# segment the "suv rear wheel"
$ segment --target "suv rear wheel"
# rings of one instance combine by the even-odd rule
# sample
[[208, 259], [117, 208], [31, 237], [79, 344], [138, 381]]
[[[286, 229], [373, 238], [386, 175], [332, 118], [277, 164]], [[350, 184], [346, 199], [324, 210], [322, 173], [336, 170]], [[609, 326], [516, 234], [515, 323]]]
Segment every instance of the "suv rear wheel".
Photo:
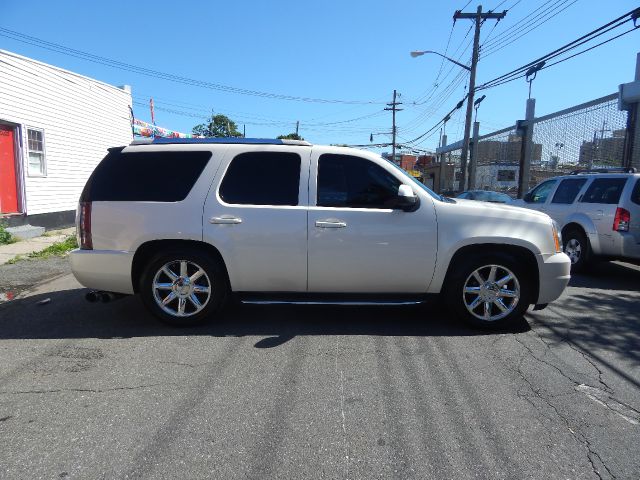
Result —
[[177, 326], [188, 326], [204, 323], [221, 310], [226, 302], [229, 290], [226, 273], [219, 261], [199, 252], [185, 249], [159, 254], [150, 261], [142, 276], [140, 290], [142, 299], [148, 309], [163, 322]]
[[575, 273], [584, 271], [591, 256], [591, 249], [586, 235], [579, 228], [570, 228], [562, 235], [563, 241], [563, 250], [569, 257], [571, 261], [571, 271]]
[[533, 285], [525, 269], [511, 255], [503, 254], [473, 256], [458, 263], [447, 281], [446, 296], [448, 302], [455, 310], [459, 317], [473, 326], [490, 329], [501, 328], [522, 317], [531, 302]]

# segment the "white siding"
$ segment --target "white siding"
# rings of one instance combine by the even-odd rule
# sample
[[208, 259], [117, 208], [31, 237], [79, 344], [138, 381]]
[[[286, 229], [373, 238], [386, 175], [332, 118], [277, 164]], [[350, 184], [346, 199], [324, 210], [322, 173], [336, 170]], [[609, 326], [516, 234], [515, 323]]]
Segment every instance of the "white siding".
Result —
[[[0, 120], [20, 124], [22, 143], [22, 175], [26, 200], [25, 213], [29, 215], [74, 210], [83, 187], [94, 168], [107, 153], [107, 148], [130, 144], [132, 137], [129, 110], [132, 95], [122, 89], [14, 54], [0, 50]], [[47, 177], [28, 176], [26, 128], [40, 129], [44, 131]]]

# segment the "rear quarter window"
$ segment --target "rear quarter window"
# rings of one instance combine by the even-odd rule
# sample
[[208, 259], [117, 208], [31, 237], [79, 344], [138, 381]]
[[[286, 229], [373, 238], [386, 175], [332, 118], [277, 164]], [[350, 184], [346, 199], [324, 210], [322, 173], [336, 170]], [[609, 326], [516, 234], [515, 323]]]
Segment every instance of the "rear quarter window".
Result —
[[582, 199], [582, 203], [616, 204], [618, 204], [622, 191], [627, 181], [627, 178], [595, 178], [588, 188]]
[[177, 202], [185, 199], [200, 176], [212, 155], [210, 151], [154, 152], [123, 152], [119, 149], [113, 149], [96, 168], [83, 191], [81, 201], [139, 201], [162, 202]]

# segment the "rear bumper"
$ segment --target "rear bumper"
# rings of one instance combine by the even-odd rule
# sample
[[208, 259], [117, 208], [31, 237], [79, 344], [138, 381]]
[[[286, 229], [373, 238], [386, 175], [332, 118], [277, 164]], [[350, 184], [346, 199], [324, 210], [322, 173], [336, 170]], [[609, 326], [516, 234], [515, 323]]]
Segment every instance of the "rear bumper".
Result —
[[134, 254], [132, 252], [104, 250], [83, 250], [75, 249], [69, 255], [72, 272], [76, 278], [82, 285], [94, 289], [133, 295], [134, 291], [131, 278], [132, 264]]
[[571, 261], [567, 255], [563, 253], [560, 253], [548, 256], [540, 255], [537, 256], [539, 271], [539, 295], [536, 304], [547, 304], [557, 299], [565, 289], [569, 282], [570, 278]]
[[620, 232], [619, 235], [618, 241], [615, 243], [619, 246], [620, 252], [616, 254], [622, 258], [635, 259], [640, 259], [640, 243], [637, 242], [633, 234], [628, 232]]

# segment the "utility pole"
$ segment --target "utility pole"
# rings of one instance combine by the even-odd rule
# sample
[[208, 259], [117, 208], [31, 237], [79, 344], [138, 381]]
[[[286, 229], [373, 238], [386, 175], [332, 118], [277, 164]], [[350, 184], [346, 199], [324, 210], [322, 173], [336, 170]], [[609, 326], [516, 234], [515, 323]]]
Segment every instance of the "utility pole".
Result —
[[464, 135], [461, 156], [461, 179], [459, 185], [460, 190], [465, 190], [466, 180], [466, 171], [469, 145], [473, 108], [476, 72], [479, 50], [480, 27], [484, 20], [489, 19], [495, 19], [498, 21], [505, 17], [507, 12], [497, 13], [490, 12], [482, 13], [482, 6], [478, 5], [476, 13], [463, 13], [458, 9], [453, 16], [454, 22], [459, 19], [470, 19], [475, 21], [475, 33], [469, 84], [469, 92], [467, 98], [467, 108]]
[[299, 128], [299, 121], [297, 121], [296, 124], [296, 128], [295, 132], [296, 136], [298, 136]]
[[392, 111], [392, 160], [395, 164], [396, 137], [396, 112], [404, 110], [396, 107], [402, 104], [402, 102], [396, 102], [397, 96], [397, 92], [394, 88], [393, 95], [393, 101], [386, 104], [390, 107], [383, 110]]

